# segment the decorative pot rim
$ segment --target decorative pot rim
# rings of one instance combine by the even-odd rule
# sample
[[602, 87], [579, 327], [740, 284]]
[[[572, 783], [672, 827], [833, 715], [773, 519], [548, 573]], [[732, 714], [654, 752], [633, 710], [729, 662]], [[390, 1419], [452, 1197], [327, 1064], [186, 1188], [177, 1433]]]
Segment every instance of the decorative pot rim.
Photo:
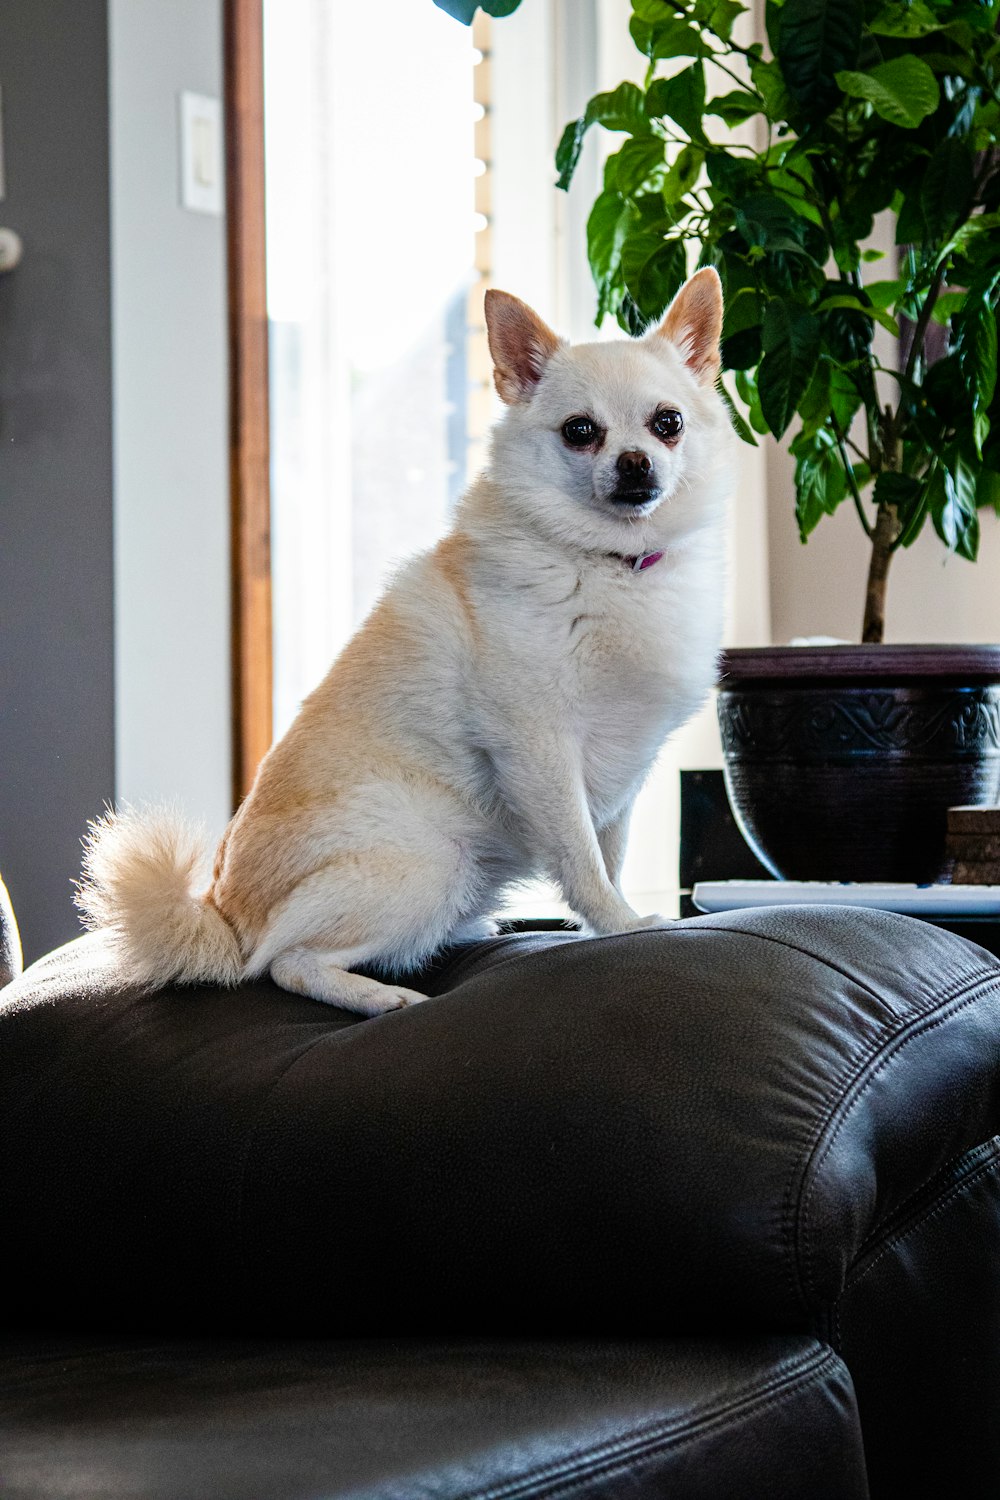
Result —
[[785, 683], [832, 685], [837, 682], [875, 682], [886, 685], [929, 678], [967, 685], [1000, 682], [1000, 644], [959, 644], [798, 645], [732, 648], [722, 651], [717, 687], [742, 689], [753, 684], [770, 685]]

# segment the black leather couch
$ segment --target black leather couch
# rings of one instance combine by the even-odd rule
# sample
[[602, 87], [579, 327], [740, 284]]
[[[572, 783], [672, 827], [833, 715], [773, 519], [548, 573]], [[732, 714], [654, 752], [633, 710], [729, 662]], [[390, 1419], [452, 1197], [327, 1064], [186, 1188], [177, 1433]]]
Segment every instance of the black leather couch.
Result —
[[0, 1496], [266, 1500], [581, 1497], [796, 1497], [995, 1496], [1000, 1476], [1000, 961], [959, 937], [904, 918], [872, 913], [787, 908], [682, 922], [670, 930], [592, 941], [557, 932], [512, 935], [454, 950], [411, 984], [434, 996], [426, 1005], [367, 1022], [263, 984], [144, 995], [121, 988], [99, 936], [60, 949], [0, 991], [0, 1233], [5, 1311], [0, 1380]]

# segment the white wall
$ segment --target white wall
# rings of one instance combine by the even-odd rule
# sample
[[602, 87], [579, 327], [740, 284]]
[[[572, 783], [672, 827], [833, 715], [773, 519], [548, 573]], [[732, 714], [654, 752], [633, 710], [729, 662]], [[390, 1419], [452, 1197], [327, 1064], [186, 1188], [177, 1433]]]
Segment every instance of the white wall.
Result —
[[[804, 546], [800, 541], [794, 515], [794, 465], [786, 450], [768, 439], [768, 530], [771, 579], [771, 618], [774, 642], [783, 643], [796, 637], [821, 635], [860, 642], [870, 547], [851, 502], [846, 500], [832, 517], [824, 518]], [[981, 512], [981, 555], [975, 565], [947, 551], [928, 522], [913, 548], [899, 551], [891, 564], [887, 597], [886, 640], [890, 642], [988, 642], [1000, 639], [1000, 519], [994, 512]], [[889, 276], [896, 257], [894, 218], [886, 212], [877, 218], [872, 243], [886, 257], [865, 267], [871, 281]], [[875, 350], [884, 367], [897, 367], [897, 349], [893, 335], [876, 327]], [[894, 403], [897, 395], [893, 380], [880, 376], [880, 399]], [[864, 423], [858, 418], [854, 435], [864, 445]], [[870, 517], [874, 514], [868, 490], [865, 503]]]
[[[861, 639], [869, 545], [849, 500], [832, 517], [824, 518], [805, 546], [800, 543], [795, 521], [791, 462], [785, 453], [774, 450], [769, 461], [769, 535], [773, 637], [779, 644], [797, 636], [826, 635], [852, 641]], [[979, 561], [974, 565], [948, 552], [928, 523], [917, 544], [895, 556], [889, 573], [886, 639], [891, 642], [1000, 642], [1000, 519], [992, 512], [980, 512], [981, 542]]]
[[220, 0], [109, 0], [113, 366], [117, 800], [171, 800], [219, 833], [231, 813], [230, 628], [226, 269], [225, 219], [180, 208], [178, 94], [187, 91], [222, 97], [223, 67]]

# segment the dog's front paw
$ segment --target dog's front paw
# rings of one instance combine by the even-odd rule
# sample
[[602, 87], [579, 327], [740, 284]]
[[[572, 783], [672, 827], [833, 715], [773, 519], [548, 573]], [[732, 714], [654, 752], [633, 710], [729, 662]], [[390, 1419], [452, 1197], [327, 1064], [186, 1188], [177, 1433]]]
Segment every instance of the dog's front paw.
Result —
[[455, 943], [484, 941], [499, 936], [499, 924], [493, 919], [486, 916], [466, 921], [453, 931], [449, 940]]
[[637, 918], [628, 930], [633, 931], [667, 928], [674, 925], [674, 919], [668, 918], [658, 913], [654, 913], [641, 918]]
[[635, 917], [628, 919], [619, 918], [612, 924], [602, 927], [586, 923], [583, 928], [584, 936], [611, 936], [670, 927], [674, 925], [674, 920], [655, 913], [644, 917]]

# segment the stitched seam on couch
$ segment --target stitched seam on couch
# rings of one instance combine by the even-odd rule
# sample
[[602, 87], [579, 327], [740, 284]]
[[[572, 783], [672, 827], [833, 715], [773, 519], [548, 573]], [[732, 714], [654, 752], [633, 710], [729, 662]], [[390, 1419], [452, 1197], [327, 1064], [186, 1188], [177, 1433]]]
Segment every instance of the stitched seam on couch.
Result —
[[839, 1348], [843, 1338], [842, 1319], [842, 1304], [845, 1293], [857, 1287], [885, 1258], [889, 1253], [910, 1236], [941, 1215], [953, 1202], [979, 1183], [983, 1179], [1000, 1168], [1000, 1142], [996, 1142], [996, 1154], [962, 1177], [953, 1187], [922, 1214], [916, 1217], [888, 1239], [877, 1256], [867, 1263], [853, 1278], [849, 1277], [834, 1309], [834, 1334]]
[[[815, 1142], [802, 1174], [798, 1198], [796, 1219], [799, 1233], [793, 1235], [792, 1242], [802, 1301], [807, 1313], [816, 1290], [811, 1268], [813, 1246], [810, 1220], [811, 1206], [822, 1166], [854, 1111], [869, 1088], [910, 1042], [923, 1037], [950, 1020], [985, 994], [1000, 993], [1000, 975], [994, 974], [966, 983], [966, 987], [942, 998], [938, 1014], [923, 1014], [912, 1020], [888, 1042], [862, 1060], [855, 1070], [849, 1099], [841, 1096], [817, 1130]], [[832, 1132], [830, 1125], [840, 1112]]]
[[[892, 1031], [884, 1031], [871, 1048], [858, 1058], [846, 1060], [845, 1065], [828, 1082], [829, 1097], [827, 1102], [830, 1113], [818, 1118], [812, 1130], [805, 1133], [803, 1143], [806, 1153], [806, 1164], [800, 1176], [798, 1167], [794, 1162], [782, 1198], [782, 1232], [784, 1243], [792, 1248], [784, 1263], [789, 1291], [792, 1301], [797, 1301], [808, 1316], [812, 1311], [801, 1271], [796, 1227], [812, 1160], [834, 1111], [843, 1100], [845, 1094], [862, 1077], [883, 1048], [894, 1040]], [[939, 1003], [946, 1006], [955, 995], [962, 995], [971, 985], [974, 990], [989, 980], [996, 981], [998, 977], [993, 970], [979, 970], [970, 978], [965, 976], [939, 996]], [[894, 1034], [897, 1039], [907, 1027], [914, 1027], [926, 1021], [927, 1010], [924, 1006]], [[898, 1016], [892, 1012], [892, 1019], [898, 1022]]]
[[[793, 1252], [785, 1261], [784, 1275], [791, 1299], [797, 1302], [808, 1315], [812, 1311], [803, 1278], [795, 1226], [810, 1168], [809, 1163], [829, 1122], [829, 1116], [817, 1123], [815, 1130], [802, 1139], [809, 1157], [801, 1179], [796, 1167], [790, 1174], [782, 1200], [782, 1233], [785, 1242]], [[673, 931], [676, 938], [709, 931], [740, 939], [750, 938], [797, 953], [838, 974], [874, 1000], [883, 1016], [895, 1022], [899, 1018], [878, 992], [862, 978], [809, 948], [769, 934], [701, 923], [698, 928], [679, 927]], [[1000, 983], [996, 968], [978, 968], [971, 976], [965, 976], [953, 986], [918, 1005], [917, 1012], [907, 1024], [913, 1026], [925, 1019], [931, 1006], [946, 1006], [953, 996], [989, 983]], [[845, 1090], [863, 1074], [886, 1041], [884, 1033], [876, 1048], [838, 1073], [830, 1082], [837, 1102], [841, 1100]], [[489, 966], [489, 973], [514, 962], [533, 960], [552, 950], [547, 948], [528, 953], [513, 951]], [[584, 939], [586, 945], [612, 942], [621, 934]], [[477, 976], [473, 975], [445, 993], [454, 993], [464, 982], [472, 982]], [[657, 936], [651, 932], [630, 934], [634, 938]]]
[[697, 1439], [721, 1427], [742, 1422], [780, 1404], [790, 1395], [798, 1396], [823, 1380], [830, 1365], [841, 1366], [838, 1354], [826, 1347], [809, 1351], [762, 1386], [701, 1417], [695, 1415], [650, 1425], [495, 1486], [467, 1491], [464, 1500], [534, 1500], [538, 1497], [566, 1495], [597, 1478], [614, 1475], [615, 1471]]
[[[811, 959], [855, 985], [872, 999], [891, 1021], [897, 1020], [897, 1014], [869, 982], [823, 955], [815, 953], [811, 949], [769, 934], [704, 924], [696, 928], [682, 926], [629, 933], [590, 937], [578, 935], [578, 940], [590, 946], [617, 941], [625, 934], [632, 940], [658, 938], [664, 931], [676, 938], [682, 937], [693, 938], [702, 932], [712, 932], [742, 940], [748, 939], [777, 946]], [[510, 963], [534, 959], [568, 945], [559, 943], [529, 952], [513, 951], [489, 965], [487, 972], [492, 973]], [[996, 977], [996, 970], [981, 969], [972, 979]], [[923, 1003], [925, 1008], [941, 1001], [942, 995], [936, 994]], [[506, 935], [501, 941], [520, 938], [520, 934]], [[471, 964], [475, 959], [471, 956], [460, 962]], [[967, 976], [961, 983], [970, 982]], [[460, 980], [456, 988], [466, 981]]]
[[[895, 1249], [908, 1238], [938, 1217], [953, 1203], [983, 1179], [991, 1174], [1000, 1172], [1000, 1140], [995, 1139], [985, 1145], [992, 1147], [990, 1156], [963, 1175], [946, 1192], [929, 1204], [924, 1212], [917, 1214], [908, 1222], [902, 1225], [887, 1238], [877, 1253], [860, 1269], [848, 1275], [845, 1291], [854, 1289]], [[839, 1332], [839, 1302], [838, 1298], [838, 1336]]]
[[[995, 1158], [1000, 1155], [1000, 1136], [994, 1136], [974, 1147], [961, 1152], [942, 1165], [928, 1172], [916, 1189], [905, 1198], [880, 1224], [876, 1224], [861, 1245], [856, 1266], [865, 1260], [884, 1236], [886, 1245], [897, 1235], [907, 1232], [909, 1225], [917, 1220], [938, 1201], [939, 1195], [945, 1197], [975, 1176]], [[936, 1190], [928, 1199], [928, 1189]], [[946, 1186], [943, 1179], [950, 1179]]]

